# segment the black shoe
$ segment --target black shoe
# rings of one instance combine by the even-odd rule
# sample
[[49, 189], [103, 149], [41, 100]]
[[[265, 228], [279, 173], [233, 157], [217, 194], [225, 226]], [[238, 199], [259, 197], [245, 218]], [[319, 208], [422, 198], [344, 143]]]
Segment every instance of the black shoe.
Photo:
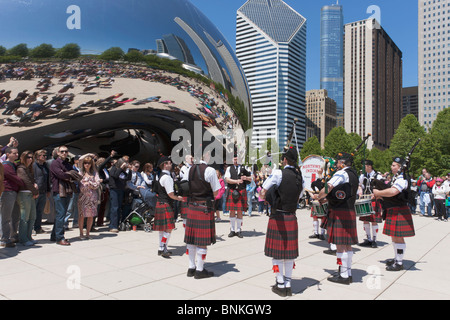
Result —
[[395, 263], [394, 264], [386, 266], [386, 270], [389, 271], [399, 271], [404, 270], [403, 265], [402, 265]]
[[344, 278], [339, 275], [334, 275], [336, 276], [331, 276], [326, 279], [329, 281], [335, 283], [349, 285], [351, 282], [350, 277], [346, 278]]
[[372, 241], [371, 248], [378, 248], [378, 246], [376, 242], [377, 241]]
[[194, 278], [196, 279], [200, 279], [209, 278], [214, 276], [214, 273], [212, 272], [210, 272], [205, 269], [201, 270], [203, 271], [199, 271], [195, 270]]
[[364, 242], [358, 244], [359, 246], [364, 247], [371, 247], [372, 245], [372, 241], [371, 241], [367, 239], [365, 239]]
[[309, 239], [319, 239], [320, 238], [319, 234], [314, 234], [310, 236], [309, 235]]
[[335, 255], [336, 257], [336, 254], [337, 250], [336, 250], [326, 249], [328, 250], [324, 250], [323, 253], [326, 254], [331, 255]]
[[292, 290], [290, 286], [289, 288], [285, 288], [286, 292], [286, 296], [292, 296]]
[[272, 292], [273, 292], [278, 295], [282, 297], [286, 297], [287, 295], [286, 288], [280, 288], [279, 289], [278, 284], [276, 284], [272, 286]]
[[393, 266], [391, 265], [395, 264], [395, 259], [387, 259], [385, 262], [386, 266]]
[[187, 277], [194, 277], [196, 270], [195, 268], [189, 268], [187, 272]]
[[322, 240], [326, 240], [325, 237], [324, 233], [323, 235], [322, 233], [320, 236], [319, 234], [319, 239]]
[[229, 238], [236, 236], [236, 233], [234, 231], [230, 231], [230, 233], [228, 235]]
[[236, 233], [236, 236], [239, 238], [243, 238], [243, 236], [241, 231], [240, 231]]

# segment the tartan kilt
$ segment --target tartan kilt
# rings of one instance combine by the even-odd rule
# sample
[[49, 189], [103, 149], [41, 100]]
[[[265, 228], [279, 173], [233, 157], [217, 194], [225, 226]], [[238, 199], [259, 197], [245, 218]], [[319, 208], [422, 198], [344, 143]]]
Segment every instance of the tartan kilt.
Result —
[[216, 243], [215, 216], [215, 212], [214, 208], [210, 209], [202, 206], [197, 206], [190, 204], [188, 209], [187, 218], [185, 229], [184, 243], [199, 246], [207, 246]]
[[383, 222], [382, 215], [382, 206], [380, 201], [372, 201], [372, 206], [375, 212], [375, 214], [365, 217], [360, 217], [359, 220], [365, 222], [377, 223], [381, 223]]
[[183, 219], [187, 219], [189, 203], [188, 204], [188, 199], [187, 197], [183, 197], [183, 201], [180, 201], [180, 210], [181, 218]]
[[295, 259], [299, 256], [298, 235], [298, 224], [296, 214], [282, 214], [278, 213], [270, 215], [267, 229], [264, 252], [266, 256], [281, 260], [285, 259], [290, 260]]
[[171, 230], [175, 228], [174, 217], [174, 213], [173, 209], [171, 205], [167, 203], [163, 203], [157, 202], [155, 209], [153, 230], [156, 231], [160, 231]]
[[354, 209], [335, 209], [329, 208], [326, 226], [327, 228], [328, 242], [337, 245], [352, 245], [358, 243], [356, 220], [356, 214]]
[[238, 200], [235, 204], [232, 198], [232, 190], [228, 188], [228, 193], [227, 197], [226, 208], [227, 211], [239, 211], [244, 212], [248, 210], [247, 197], [247, 193], [246, 189], [241, 190], [239, 191], [240, 195], [239, 199]]
[[386, 218], [383, 233], [388, 236], [397, 237], [411, 237], [415, 236], [415, 231], [412, 216], [409, 208], [406, 204], [405, 206], [395, 207], [390, 208], [386, 210]]

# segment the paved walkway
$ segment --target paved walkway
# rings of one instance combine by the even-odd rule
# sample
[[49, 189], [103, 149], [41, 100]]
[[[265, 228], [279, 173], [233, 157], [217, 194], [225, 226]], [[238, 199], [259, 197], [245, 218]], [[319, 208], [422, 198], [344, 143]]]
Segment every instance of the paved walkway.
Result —
[[[169, 260], [157, 256], [158, 232], [146, 233], [142, 230], [122, 232], [115, 234], [110, 233], [104, 228], [93, 234], [93, 240], [78, 240], [78, 229], [66, 232], [67, 238], [71, 240], [72, 246], [65, 247], [49, 242], [49, 234], [37, 235], [38, 244], [31, 248], [18, 245], [14, 248], [0, 248], [0, 299], [61, 299], [65, 300], [84, 299], [107, 299], [130, 300], [146, 299], [193, 300], [278, 300], [282, 299], [271, 292], [270, 287], [276, 281], [271, 269], [271, 260], [264, 256], [263, 250], [268, 217], [255, 215], [244, 219], [244, 238], [228, 238], [229, 225], [225, 216], [225, 222], [217, 223], [217, 243], [208, 249], [206, 268], [216, 273], [214, 278], [198, 280], [186, 276], [188, 262], [183, 241], [183, 226], [179, 221], [168, 244], [174, 255]], [[308, 210], [298, 210], [300, 254], [293, 275], [293, 296], [285, 299], [294, 300], [343, 299], [381, 300], [386, 299], [418, 300], [429, 299], [450, 299], [450, 274], [444, 271], [450, 263], [450, 223], [440, 222], [433, 219], [414, 215], [416, 237], [407, 239], [407, 248], [405, 254], [405, 270], [400, 272], [387, 272], [382, 261], [393, 256], [393, 249], [389, 238], [379, 233], [379, 247], [375, 249], [354, 246], [353, 275], [354, 283], [348, 286], [331, 283], [325, 279], [336, 270], [336, 257], [322, 254], [327, 245], [324, 241], [308, 239], [312, 232], [312, 221]], [[358, 222], [359, 240], [363, 240], [362, 222]], [[44, 225], [50, 231], [50, 225]]]

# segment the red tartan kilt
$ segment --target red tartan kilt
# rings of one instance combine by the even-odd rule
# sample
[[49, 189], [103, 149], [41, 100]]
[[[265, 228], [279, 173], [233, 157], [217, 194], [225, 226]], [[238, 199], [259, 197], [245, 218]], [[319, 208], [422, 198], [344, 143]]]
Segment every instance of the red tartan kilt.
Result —
[[372, 201], [372, 206], [375, 212], [375, 214], [368, 216], [364, 217], [360, 217], [359, 220], [365, 222], [377, 223], [381, 223], [383, 222], [382, 217], [382, 206], [380, 201]]
[[396, 207], [390, 208], [386, 210], [386, 220], [384, 225], [383, 234], [394, 237], [411, 237], [415, 236], [415, 231], [414, 227], [413, 220], [409, 207], [407, 206]]
[[247, 200], [247, 193], [245, 189], [239, 191], [240, 195], [239, 199], [238, 200], [235, 204], [232, 198], [232, 190], [229, 190], [227, 198], [226, 207], [227, 211], [237, 211], [244, 212], [248, 210], [247, 207], [248, 207]]
[[293, 214], [276, 214], [270, 216], [266, 236], [265, 247], [264, 251], [266, 256], [281, 260], [285, 259], [290, 260], [295, 259], [299, 256], [298, 235], [298, 226], [297, 217]]
[[329, 208], [329, 211], [327, 221], [327, 226], [328, 242], [337, 245], [352, 245], [358, 243], [356, 220], [356, 212], [352, 209], [333, 209]]
[[214, 215], [215, 215], [215, 210], [213, 209], [205, 213], [206, 208], [201, 206], [195, 206], [190, 203], [188, 210], [187, 219], [185, 228], [185, 232], [184, 243], [199, 246], [207, 246], [216, 243], [216, 235]]
[[175, 228], [174, 217], [174, 213], [173, 208], [169, 205], [170, 204], [157, 202], [155, 210], [153, 231], [160, 231], [171, 230]]
[[181, 218], [183, 219], [187, 219], [188, 211], [188, 207], [189, 207], [188, 203], [188, 199], [187, 197], [183, 197], [183, 201], [180, 202], [180, 210]]

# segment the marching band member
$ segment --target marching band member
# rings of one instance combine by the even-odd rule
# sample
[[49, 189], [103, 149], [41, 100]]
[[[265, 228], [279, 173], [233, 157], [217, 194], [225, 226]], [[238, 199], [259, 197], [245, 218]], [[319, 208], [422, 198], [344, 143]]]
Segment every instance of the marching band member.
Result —
[[282, 155], [282, 164], [285, 168], [281, 170], [274, 170], [273, 174], [264, 182], [260, 197], [265, 198], [272, 204], [272, 211], [269, 219], [265, 244], [265, 255], [272, 258], [273, 271], [276, 273], [276, 283], [272, 288], [273, 292], [283, 297], [292, 295], [291, 283], [291, 279], [294, 266], [294, 260], [299, 256], [298, 245], [298, 224], [296, 215], [297, 205], [304, 189], [304, 183], [301, 172], [297, 164], [298, 158], [298, 154], [296, 149], [292, 147]]
[[[380, 206], [381, 206], [380, 202], [375, 199], [372, 199], [372, 206], [375, 212], [375, 214], [365, 217], [360, 217], [359, 220], [363, 222], [364, 228], [367, 238], [361, 243], [359, 243], [359, 246], [377, 248], [376, 240], [379, 229], [378, 224], [382, 223], [382, 219]], [[373, 193], [373, 189], [370, 182], [374, 179], [383, 180], [382, 175], [378, 172], [374, 170], [373, 165], [373, 161], [367, 159], [364, 164], [365, 166], [365, 174], [362, 174], [359, 179], [359, 182], [362, 189], [362, 194], [364, 195]]]
[[174, 200], [182, 201], [183, 198], [174, 194], [174, 182], [171, 176], [170, 170], [172, 169], [172, 163], [170, 157], [164, 156], [158, 160], [158, 167], [162, 170], [158, 180], [156, 181], [155, 190], [157, 194], [157, 203], [155, 209], [154, 224], [153, 231], [159, 231], [159, 247], [158, 254], [165, 258], [169, 258], [171, 254], [167, 249], [168, 244], [172, 231], [175, 227], [173, 205]]
[[205, 154], [203, 160], [198, 164], [192, 165], [184, 179], [189, 181], [189, 186], [190, 200], [188, 208], [184, 240], [187, 246], [187, 254], [189, 258], [189, 266], [187, 276], [197, 279], [208, 278], [214, 276], [213, 272], [207, 271], [204, 267], [207, 251], [207, 246], [216, 243], [215, 220], [214, 221], [215, 213], [214, 200], [221, 186], [217, 177], [216, 170], [205, 163], [209, 160], [209, 154]]
[[[243, 212], [247, 211], [247, 202], [246, 181], [251, 181], [250, 173], [242, 166], [238, 162], [238, 158], [236, 154], [233, 160], [233, 164], [228, 167], [225, 173], [224, 178], [227, 183], [228, 191], [226, 207], [230, 214], [230, 228], [231, 230], [228, 237], [232, 237], [237, 236], [242, 239], [242, 234], [241, 229], [243, 221]], [[236, 197], [232, 196], [236, 193]]]
[[403, 259], [406, 248], [405, 237], [411, 237], [415, 236], [414, 224], [410, 210], [407, 203], [408, 195], [408, 182], [401, 171], [404, 161], [401, 157], [394, 158], [391, 166], [391, 170], [394, 175], [393, 179], [389, 188], [382, 190], [374, 189], [373, 194], [378, 198], [382, 198], [383, 209], [386, 217], [383, 233], [388, 236], [392, 236], [395, 258], [386, 260], [386, 270], [391, 271], [398, 271], [403, 270]]
[[325, 188], [320, 191], [319, 195], [314, 195], [320, 202], [327, 198], [328, 200], [328, 215], [326, 224], [328, 237], [328, 242], [336, 245], [337, 252], [336, 254], [339, 273], [335, 276], [331, 276], [327, 279], [332, 282], [349, 285], [352, 281], [351, 268], [352, 263], [353, 251], [351, 246], [358, 243], [356, 223], [356, 219], [355, 204], [358, 186], [358, 175], [352, 167], [353, 161], [353, 155], [346, 153], [339, 153], [336, 158], [338, 170], [327, 183], [328, 189], [328, 193], [325, 192]]

